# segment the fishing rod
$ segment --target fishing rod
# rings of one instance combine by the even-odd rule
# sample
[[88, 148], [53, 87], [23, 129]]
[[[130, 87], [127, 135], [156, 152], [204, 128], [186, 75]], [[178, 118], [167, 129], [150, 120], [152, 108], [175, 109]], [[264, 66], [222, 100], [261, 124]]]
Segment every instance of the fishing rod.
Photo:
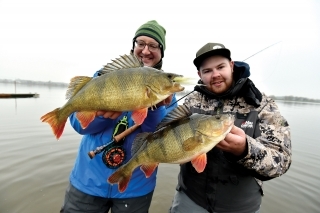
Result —
[[279, 41], [275, 43], [259, 51], [245, 59], [242, 61], [245, 61], [250, 58], [258, 54], [271, 47], [277, 44], [282, 42], [283, 41]]
[[104, 151], [106, 147], [110, 144], [115, 142], [116, 143], [125, 137], [130, 134], [137, 129], [140, 125], [139, 125], [136, 124], [125, 130], [121, 133], [113, 137], [113, 139], [109, 142], [104, 145], [98, 147], [94, 150], [88, 152], [88, 154], [91, 159], [95, 157], [98, 154]]

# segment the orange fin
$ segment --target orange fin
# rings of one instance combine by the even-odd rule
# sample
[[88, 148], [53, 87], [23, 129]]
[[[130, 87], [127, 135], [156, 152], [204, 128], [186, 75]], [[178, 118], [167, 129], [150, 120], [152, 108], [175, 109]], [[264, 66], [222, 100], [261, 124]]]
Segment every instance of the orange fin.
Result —
[[108, 183], [113, 184], [118, 184], [118, 189], [120, 193], [123, 193], [126, 189], [128, 185], [131, 178], [132, 173], [128, 174], [130, 175], [125, 176], [125, 174], [123, 173], [121, 168], [120, 168], [115, 172], [107, 179]]
[[199, 173], [203, 172], [206, 166], [207, 162], [207, 156], [205, 152], [204, 154], [202, 154], [193, 159], [191, 162], [196, 171]]
[[157, 167], [158, 165], [158, 163], [154, 163], [152, 164], [145, 164], [141, 165], [140, 169], [142, 170], [146, 177], [147, 178], [149, 178]]
[[44, 115], [40, 118], [42, 122], [47, 122], [51, 127], [54, 134], [57, 139], [59, 139], [63, 132], [67, 118], [60, 120], [58, 120], [58, 116], [60, 112], [60, 108], [56, 108], [56, 109]]
[[78, 120], [82, 128], [84, 129], [95, 119], [96, 115], [96, 111], [81, 111], [76, 113], [76, 117]]
[[144, 108], [142, 109], [136, 110], [132, 112], [132, 118], [135, 124], [139, 125], [142, 124], [146, 117], [148, 112], [148, 108]]

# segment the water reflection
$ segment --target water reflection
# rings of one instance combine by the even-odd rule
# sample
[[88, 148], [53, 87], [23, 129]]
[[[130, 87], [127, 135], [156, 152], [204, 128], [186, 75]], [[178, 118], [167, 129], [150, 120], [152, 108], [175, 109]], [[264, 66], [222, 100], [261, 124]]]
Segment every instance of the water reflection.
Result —
[[[57, 142], [49, 126], [41, 123], [40, 117], [47, 112], [66, 103], [65, 97], [66, 87], [62, 88], [35, 86], [22, 88], [19, 84], [19, 91], [33, 92], [40, 93], [40, 98], [14, 99], [0, 100], [0, 116], [1, 120], [0, 127], [0, 213], [26, 212], [27, 213], [58, 212], [62, 203], [65, 189], [68, 183], [68, 176], [74, 162], [81, 136], [76, 133], [67, 122], [63, 137]], [[319, 212], [320, 206], [318, 199], [320, 195], [320, 154], [319, 140], [316, 133], [320, 131], [320, 105], [314, 103], [286, 102], [276, 101], [282, 113], [290, 124], [292, 132], [293, 162], [291, 167], [287, 173], [281, 177], [265, 182], [264, 187], [265, 195], [262, 202], [261, 213], [277, 212], [282, 213]], [[168, 212], [174, 194], [179, 166], [175, 164], [160, 164], [159, 168], [157, 185], [150, 209], [150, 213]], [[6, 90], [0, 85], [0, 91]], [[12, 84], [10, 90], [12, 91]]]

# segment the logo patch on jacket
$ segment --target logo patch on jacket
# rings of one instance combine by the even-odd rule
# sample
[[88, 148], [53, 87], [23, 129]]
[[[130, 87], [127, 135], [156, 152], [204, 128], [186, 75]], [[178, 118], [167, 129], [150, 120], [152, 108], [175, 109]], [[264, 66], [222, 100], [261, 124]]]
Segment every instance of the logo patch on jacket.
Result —
[[244, 121], [246, 122], [241, 123], [241, 128], [253, 128], [253, 122], [249, 121]]

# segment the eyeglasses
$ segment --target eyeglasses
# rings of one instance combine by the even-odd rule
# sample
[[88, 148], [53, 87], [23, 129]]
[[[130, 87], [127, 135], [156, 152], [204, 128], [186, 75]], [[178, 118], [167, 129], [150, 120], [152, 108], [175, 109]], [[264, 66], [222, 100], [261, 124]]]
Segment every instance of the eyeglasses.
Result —
[[163, 47], [159, 44], [151, 43], [147, 44], [143, 41], [139, 40], [135, 40], [135, 48], [142, 50], [144, 49], [146, 45], [148, 46], [148, 50], [151, 52], [156, 52], [159, 48]]

